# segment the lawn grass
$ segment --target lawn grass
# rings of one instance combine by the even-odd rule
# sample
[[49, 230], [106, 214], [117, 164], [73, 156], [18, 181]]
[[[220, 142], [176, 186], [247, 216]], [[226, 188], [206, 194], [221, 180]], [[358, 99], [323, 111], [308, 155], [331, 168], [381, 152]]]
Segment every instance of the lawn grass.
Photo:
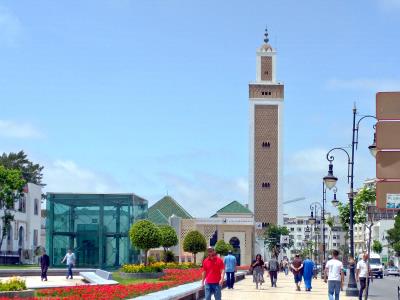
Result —
[[158, 279], [126, 279], [121, 277], [118, 271], [112, 273], [112, 279], [124, 285], [137, 283], [152, 282], [156, 282], [160, 280]]
[[0, 265], [0, 269], [30, 269], [39, 268], [39, 266], [37, 265], [24, 265], [17, 264], [13, 265]]

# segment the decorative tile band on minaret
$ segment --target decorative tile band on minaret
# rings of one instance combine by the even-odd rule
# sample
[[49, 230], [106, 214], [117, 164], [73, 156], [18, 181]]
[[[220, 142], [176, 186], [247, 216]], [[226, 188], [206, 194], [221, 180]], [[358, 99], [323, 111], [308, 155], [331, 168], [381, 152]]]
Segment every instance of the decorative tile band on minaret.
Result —
[[283, 138], [283, 113], [284, 85], [276, 80], [276, 52], [269, 43], [268, 30], [266, 29], [264, 35], [264, 42], [256, 53], [256, 81], [249, 84], [250, 141], [249, 154], [249, 207], [254, 213], [255, 222], [262, 223], [264, 227], [268, 224], [283, 224], [283, 218], [282, 203], [283, 191], [282, 187], [283, 165], [282, 156], [283, 150], [282, 146]]

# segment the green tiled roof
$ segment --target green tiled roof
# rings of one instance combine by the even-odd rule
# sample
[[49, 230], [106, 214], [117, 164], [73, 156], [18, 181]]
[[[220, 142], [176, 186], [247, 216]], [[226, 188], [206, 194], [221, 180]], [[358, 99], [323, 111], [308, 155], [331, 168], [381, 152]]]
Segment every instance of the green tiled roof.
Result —
[[149, 208], [148, 215], [148, 219], [152, 222], [158, 225], [165, 225], [169, 224], [168, 219], [157, 209], [150, 210]]
[[164, 217], [168, 224], [168, 219], [173, 215], [180, 217], [184, 219], [192, 219], [192, 216], [183, 208], [171, 197], [169, 196], [165, 196], [153, 205], [148, 209], [149, 219], [153, 221], [154, 222], [150, 216], [153, 216], [155, 221], [156, 219], [160, 221], [163, 219], [160, 220], [160, 214]]
[[227, 205], [219, 210], [218, 209], [217, 214], [221, 213], [224, 214], [230, 214], [228, 213], [234, 214], [238, 213], [239, 214], [252, 214], [252, 212], [246, 207], [237, 201], [233, 201]]

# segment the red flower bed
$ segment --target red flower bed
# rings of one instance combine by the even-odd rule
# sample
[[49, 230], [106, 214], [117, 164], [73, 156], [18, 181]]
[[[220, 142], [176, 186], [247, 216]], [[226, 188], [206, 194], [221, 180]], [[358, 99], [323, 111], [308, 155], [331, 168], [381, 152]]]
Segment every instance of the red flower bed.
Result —
[[173, 269], [167, 269], [164, 276], [158, 282], [148, 283], [141, 283], [125, 285], [97, 286], [86, 285], [71, 287], [45, 289], [39, 290], [35, 299], [47, 299], [78, 300], [82, 299], [95, 300], [124, 299], [138, 296], [158, 291], [191, 282], [196, 281], [201, 279], [201, 269], [189, 269], [185, 270]]

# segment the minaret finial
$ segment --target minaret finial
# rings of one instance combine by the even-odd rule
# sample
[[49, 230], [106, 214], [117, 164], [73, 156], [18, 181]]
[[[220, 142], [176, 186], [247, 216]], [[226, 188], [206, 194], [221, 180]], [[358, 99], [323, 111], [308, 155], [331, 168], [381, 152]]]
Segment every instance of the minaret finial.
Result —
[[269, 36], [268, 32], [267, 25], [265, 30], [264, 37], [265, 35], [264, 41], [267, 45], [269, 41], [268, 34]]

